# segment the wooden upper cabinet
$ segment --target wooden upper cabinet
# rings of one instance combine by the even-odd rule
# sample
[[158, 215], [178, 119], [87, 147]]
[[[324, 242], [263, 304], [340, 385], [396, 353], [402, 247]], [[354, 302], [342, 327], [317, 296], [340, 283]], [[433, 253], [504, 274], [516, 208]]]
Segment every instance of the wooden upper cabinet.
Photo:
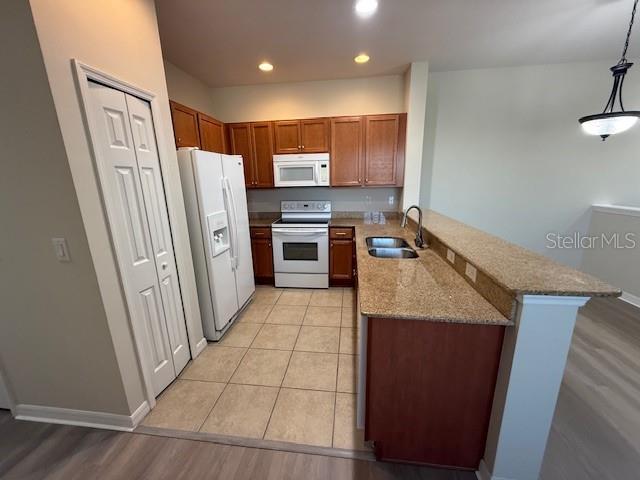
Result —
[[355, 117], [339, 117], [331, 119], [331, 161], [330, 173], [332, 186], [357, 186], [362, 184], [363, 167], [364, 159], [364, 121], [362, 117], [357, 116]]
[[330, 139], [330, 121], [326, 118], [311, 119], [279, 121], [274, 122], [274, 132], [275, 154], [303, 153], [320, 153], [329, 151]]
[[329, 151], [329, 143], [330, 121], [326, 118], [319, 118], [317, 119], [310, 119], [300, 120], [300, 137], [301, 151], [305, 153], [320, 153]]
[[254, 172], [253, 151], [251, 129], [250, 123], [237, 123], [228, 125], [228, 129], [230, 146], [229, 146], [231, 154], [240, 155], [243, 157], [243, 163], [245, 179], [245, 185], [250, 188], [254, 186], [256, 181]]
[[226, 153], [226, 144], [225, 139], [224, 124], [214, 118], [202, 113], [198, 113], [198, 119], [201, 147], [202, 150], [219, 153]]
[[298, 153], [301, 151], [300, 135], [300, 122], [296, 120], [291, 121], [278, 121], [274, 122], [274, 145], [275, 153], [279, 154]]
[[374, 115], [366, 117], [365, 138], [365, 153], [364, 185], [396, 185], [398, 169], [398, 149], [400, 125], [400, 114]]
[[190, 108], [176, 102], [170, 101], [171, 112], [175, 138], [177, 148], [182, 147], [201, 147], [198, 120], [198, 112]]
[[254, 186], [259, 187], [266, 188], [274, 186], [273, 168], [273, 136], [272, 127], [270, 122], [257, 122], [251, 124], [251, 131], [253, 151]]

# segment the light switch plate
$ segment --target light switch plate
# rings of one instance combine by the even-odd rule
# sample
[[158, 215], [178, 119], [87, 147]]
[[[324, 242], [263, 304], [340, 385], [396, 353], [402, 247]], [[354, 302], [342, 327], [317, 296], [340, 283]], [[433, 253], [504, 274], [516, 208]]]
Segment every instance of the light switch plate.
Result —
[[476, 281], [477, 269], [471, 264], [467, 262], [466, 264], [465, 273], [467, 277], [471, 279], [475, 284]]
[[447, 256], [446, 254], [447, 259], [450, 263], [454, 263], [455, 261], [455, 254], [452, 250], [448, 249], [447, 250]]
[[54, 248], [54, 252], [57, 259], [61, 262], [70, 262], [71, 260], [67, 243], [65, 238], [52, 238], [52, 243]]

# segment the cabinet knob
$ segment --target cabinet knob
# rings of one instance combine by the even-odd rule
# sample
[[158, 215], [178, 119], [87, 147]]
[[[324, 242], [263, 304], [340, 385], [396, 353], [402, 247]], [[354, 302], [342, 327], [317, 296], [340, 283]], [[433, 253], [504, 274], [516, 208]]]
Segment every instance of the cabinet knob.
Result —
[[168, 267], [168, 263], [164, 262], [161, 264], [161, 268], [164, 270], [166, 270]]

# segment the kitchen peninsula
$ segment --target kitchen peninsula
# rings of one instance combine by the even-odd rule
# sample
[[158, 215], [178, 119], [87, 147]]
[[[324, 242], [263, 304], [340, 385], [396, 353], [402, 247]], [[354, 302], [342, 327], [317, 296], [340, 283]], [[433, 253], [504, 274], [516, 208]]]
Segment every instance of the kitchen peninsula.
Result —
[[[365, 240], [369, 237], [400, 237], [412, 245], [417, 223], [402, 228], [394, 213], [378, 224], [359, 218], [333, 217], [330, 227], [353, 229], [359, 318], [359, 367], [358, 426], [365, 429], [365, 439], [373, 441], [377, 458], [477, 470], [481, 479], [538, 477], [578, 309], [593, 296], [619, 296], [621, 291], [595, 278], [432, 211], [426, 211], [424, 221], [424, 232], [429, 248], [417, 249], [418, 259], [374, 258]], [[255, 216], [251, 225], [264, 228], [267, 218]]]

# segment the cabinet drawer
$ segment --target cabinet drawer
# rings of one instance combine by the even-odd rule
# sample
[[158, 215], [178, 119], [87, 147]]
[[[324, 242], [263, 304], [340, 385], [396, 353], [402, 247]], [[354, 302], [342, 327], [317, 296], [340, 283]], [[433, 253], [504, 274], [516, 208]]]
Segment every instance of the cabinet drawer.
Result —
[[251, 238], [271, 238], [271, 227], [251, 227], [250, 230], [250, 234]]
[[330, 239], [353, 239], [353, 229], [349, 227], [330, 227]]

